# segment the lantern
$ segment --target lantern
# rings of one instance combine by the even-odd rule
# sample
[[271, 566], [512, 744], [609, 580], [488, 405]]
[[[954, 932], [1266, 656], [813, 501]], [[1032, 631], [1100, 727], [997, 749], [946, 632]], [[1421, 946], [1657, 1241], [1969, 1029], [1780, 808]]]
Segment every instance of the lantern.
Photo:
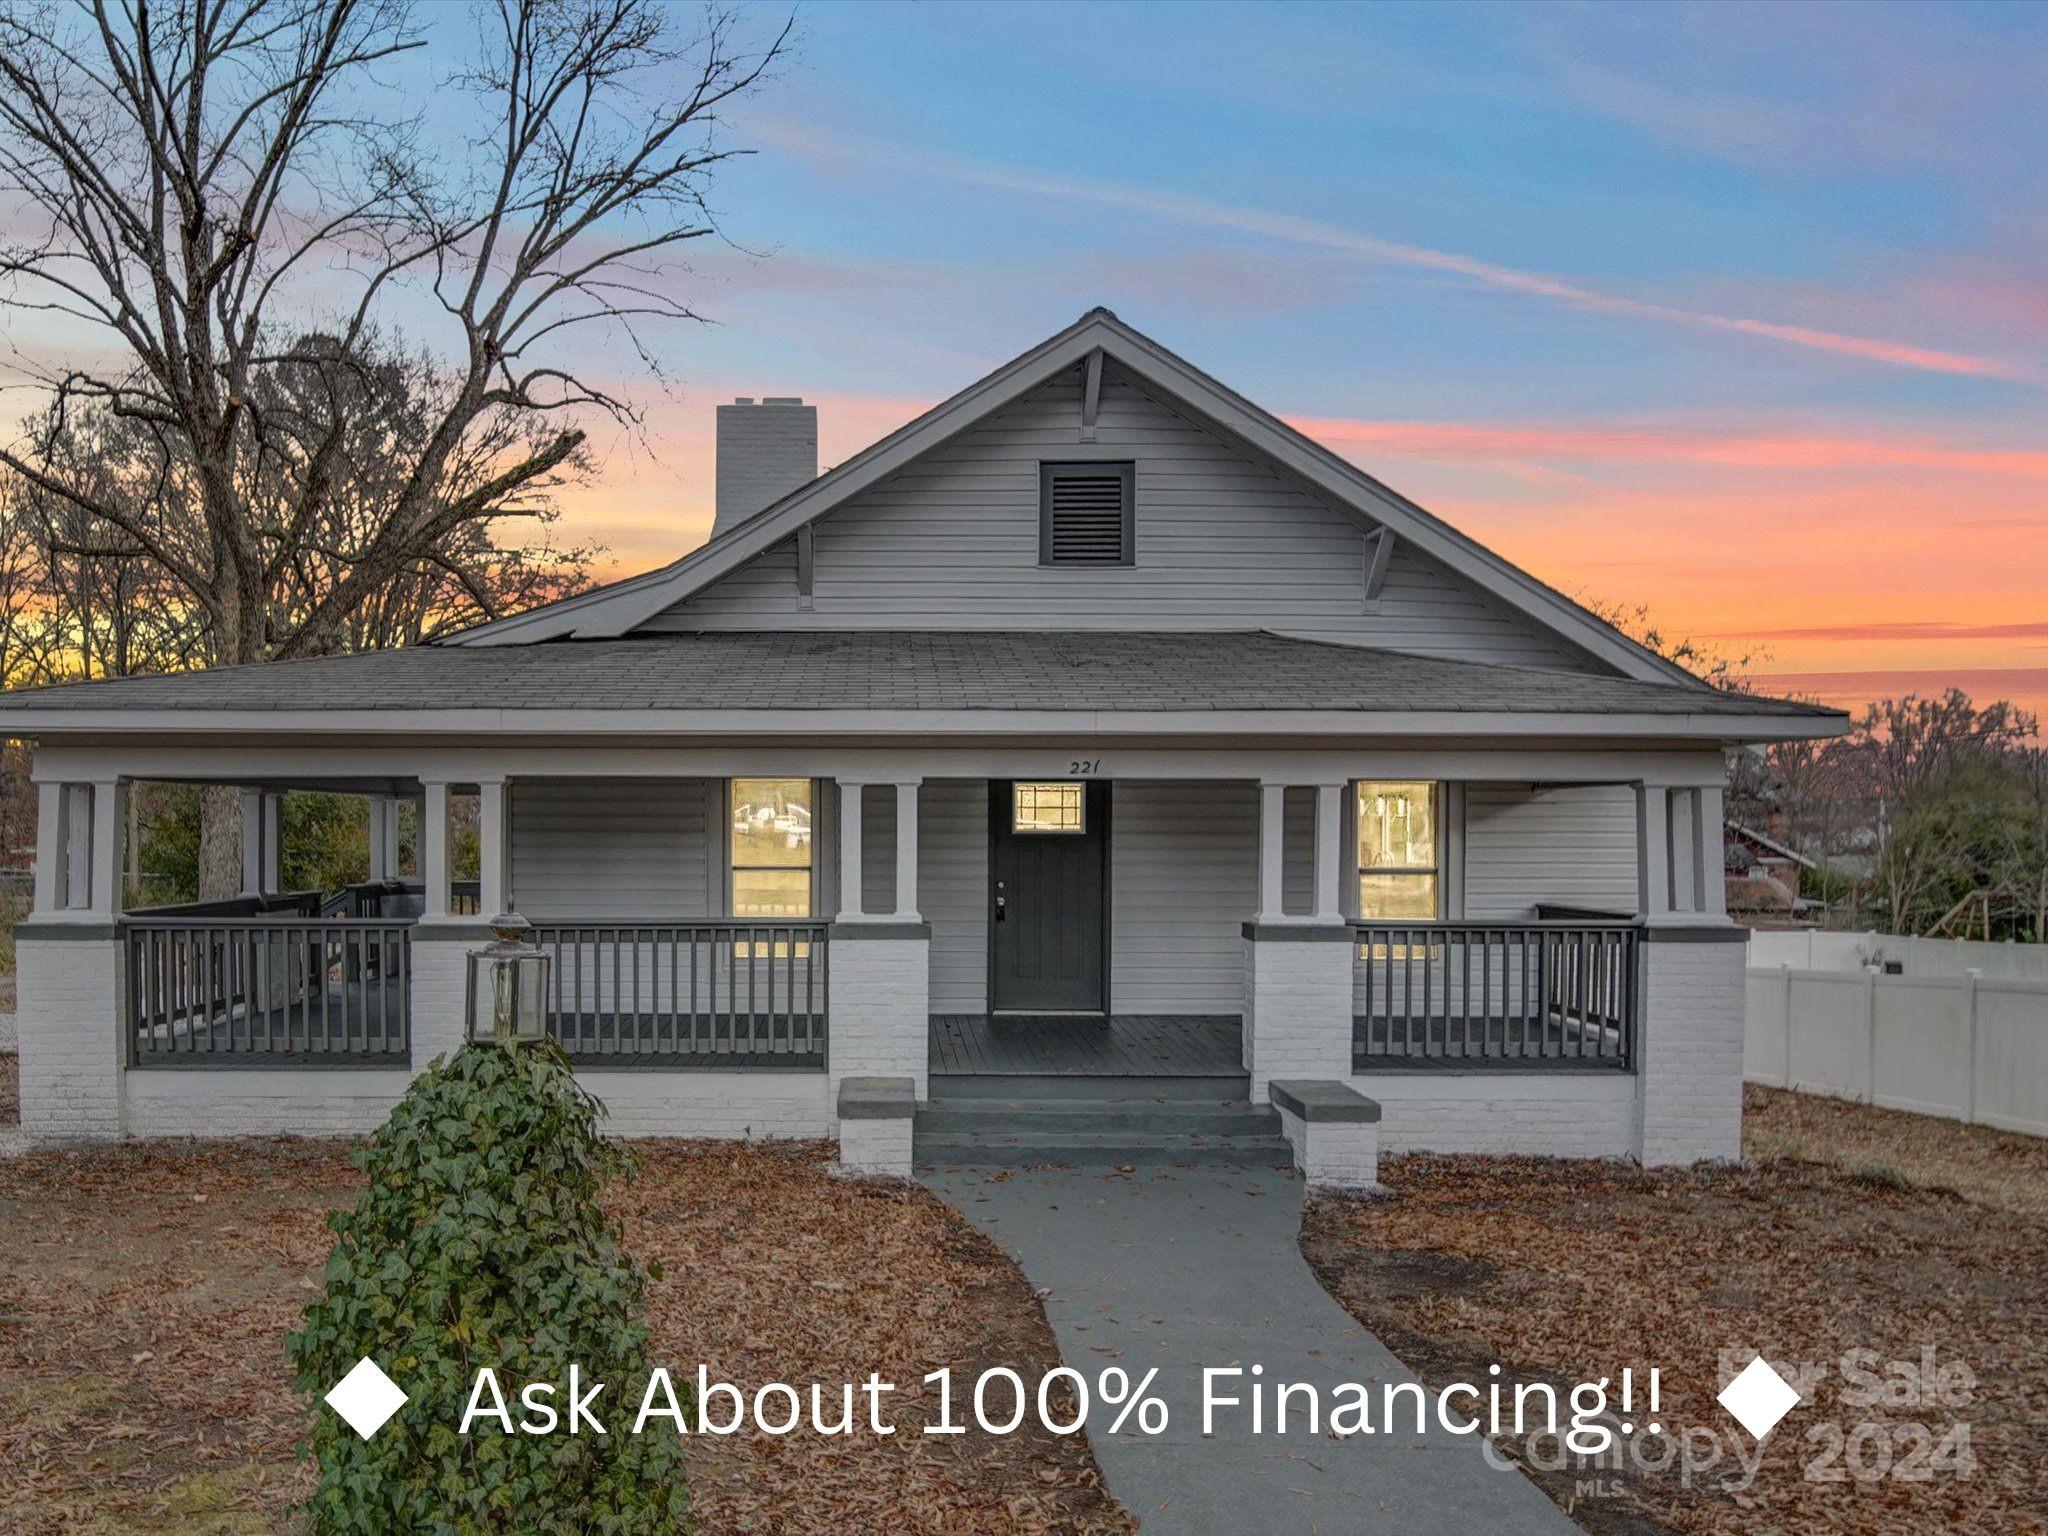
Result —
[[528, 940], [533, 925], [514, 911], [490, 919], [494, 942], [469, 954], [464, 998], [468, 1040], [475, 1042], [539, 1041], [545, 1038], [550, 957]]

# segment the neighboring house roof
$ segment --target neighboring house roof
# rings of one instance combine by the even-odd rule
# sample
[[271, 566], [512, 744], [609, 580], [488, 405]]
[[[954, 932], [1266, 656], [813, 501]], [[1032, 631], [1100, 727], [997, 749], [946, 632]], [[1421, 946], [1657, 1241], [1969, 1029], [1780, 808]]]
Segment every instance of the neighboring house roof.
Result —
[[1752, 843], [1773, 854], [1792, 860], [1804, 868], [1812, 869], [1817, 867], [1813, 860], [1764, 834], [1742, 825], [1730, 822], [1726, 826], [1726, 830]]
[[1383, 528], [1624, 675], [1702, 689], [1707, 686], [1677, 665], [1627, 637], [1586, 609], [1461, 533], [1099, 307], [1070, 326], [820, 477], [669, 566], [449, 637], [441, 645], [457, 648], [518, 644], [570, 636], [587, 639], [619, 637], [724, 577], [1019, 399], [1098, 353], [1304, 481], [1369, 528]]
[[1840, 712], [1690, 686], [1573, 672], [1465, 662], [1250, 632], [855, 631], [664, 634], [510, 647], [418, 648], [67, 685], [0, 696], [0, 731], [261, 728], [289, 717], [310, 729], [367, 728], [438, 711], [471, 728], [510, 728], [542, 711], [588, 719], [610, 712], [632, 712], [602, 729], [738, 729], [777, 712], [888, 712], [892, 727], [910, 728], [924, 716], [978, 716], [1147, 720], [1237, 713], [1271, 726], [1306, 715], [1314, 729], [1405, 723], [1477, 731], [1502, 721], [1554, 732], [1566, 716], [1618, 731], [1707, 736], [1834, 734]]

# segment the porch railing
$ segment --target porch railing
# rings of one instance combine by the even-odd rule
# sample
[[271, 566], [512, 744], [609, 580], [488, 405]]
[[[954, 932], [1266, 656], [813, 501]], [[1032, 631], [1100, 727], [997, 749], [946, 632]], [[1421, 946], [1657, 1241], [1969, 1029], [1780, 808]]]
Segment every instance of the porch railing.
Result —
[[573, 1061], [586, 1064], [681, 1068], [761, 1067], [822, 1068], [826, 1061], [829, 927], [823, 922], [711, 922], [679, 924], [561, 922], [538, 925], [533, 938], [551, 955], [549, 1029]]
[[1636, 1035], [1636, 984], [1641, 930], [1632, 921], [1571, 921], [1516, 923], [1368, 923], [1355, 925], [1354, 1060], [1360, 1070], [1389, 1068], [1631, 1066]]
[[125, 1001], [131, 1062], [136, 1066], [403, 1065], [409, 1058], [410, 924], [392, 920], [187, 914], [128, 918], [122, 923], [126, 956]]

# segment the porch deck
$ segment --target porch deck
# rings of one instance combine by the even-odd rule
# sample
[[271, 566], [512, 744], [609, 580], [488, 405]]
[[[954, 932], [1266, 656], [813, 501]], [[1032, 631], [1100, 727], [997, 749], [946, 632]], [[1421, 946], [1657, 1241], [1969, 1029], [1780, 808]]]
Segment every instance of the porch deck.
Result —
[[931, 1017], [929, 1068], [934, 1076], [956, 1075], [1205, 1077], [1241, 1074], [1241, 1022], [1237, 1017], [1197, 1015], [1032, 1015], [941, 1014]]

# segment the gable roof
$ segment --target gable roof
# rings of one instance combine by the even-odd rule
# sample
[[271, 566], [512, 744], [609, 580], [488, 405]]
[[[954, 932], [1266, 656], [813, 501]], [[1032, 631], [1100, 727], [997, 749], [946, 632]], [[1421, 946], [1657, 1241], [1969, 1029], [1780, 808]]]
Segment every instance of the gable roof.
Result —
[[1683, 668], [1630, 639], [1589, 611], [1468, 537], [1099, 307], [1078, 321], [816, 479], [668, 566], [451, 636], [438, 643], [450, 646], [495, 646], [567, 638], [618, 638], [749, 562], [1037, 388], [1077, 366], [1097, 351], [1141, 381], [1297, 476], [1368, 527], [1381, 527], [1625, 676], [1706, 687]]

